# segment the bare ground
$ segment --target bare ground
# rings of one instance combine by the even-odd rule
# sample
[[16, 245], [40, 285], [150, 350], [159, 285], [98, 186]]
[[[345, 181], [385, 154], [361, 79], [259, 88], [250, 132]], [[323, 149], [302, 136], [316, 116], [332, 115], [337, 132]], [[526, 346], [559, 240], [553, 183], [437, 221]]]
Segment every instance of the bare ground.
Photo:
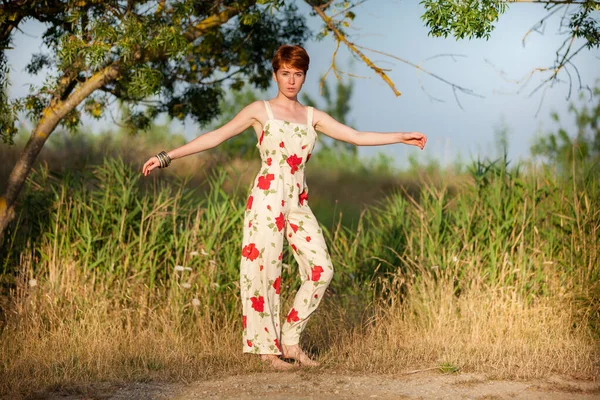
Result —
[[292, 372], [267, 372], [223, 377], [211, 380], [188, 383], [128, 383], [118, 384], [102, 383], [52, 392], [39, 393], [29, 398], [34, 399], [70, 400], [81, 399], [172, 399], [182, 400], [203, 399], [258, 399], [265, 400], [286, 399], [496, 399], [542, 399], [546, 400], [571, 399], [600, 399], [600, 381], [581, 381], [558, 376], [542, 380], [489, 380], [484, 375], [472, 374], [442, 374], [431, 371], [392, 376], [358, 374], [354, 375], [323, 371], [317, 369]]

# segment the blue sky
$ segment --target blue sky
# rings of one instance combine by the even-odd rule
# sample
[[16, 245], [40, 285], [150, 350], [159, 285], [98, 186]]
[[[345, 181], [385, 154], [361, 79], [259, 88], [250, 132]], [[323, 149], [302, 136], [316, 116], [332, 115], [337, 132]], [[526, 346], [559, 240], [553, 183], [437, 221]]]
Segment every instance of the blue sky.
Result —
[[[555, 110], [561, 117], [561, 125], [571, 131], [575, 125], [567, 110], [568, 85], [564, 83], [548, 87], [538, 114], [543, 90], [530, 97], [529, 93], [547, 74], [537, 74], [522, 93], [517, 93], [522, 86], [514, 82], [522, 78], [535, 68], [550, 66], [564, 37], [558, 34], [558, 17], [550, 20], [543, 34], [530, 33], [524, 48], [521, 42], [524, 35], [545, 13], [542, 6], [534, 4], [512, 4], [506, 14], [502, 15], [489, 41], [430, 38], [420, 17], [424, 11], [417, 1], [371, 0], [356, 9], [357, 17], [352, 26], [352, 41], [363, 46], [388, 53], [418, 64], [452, 82], [471, 89], [484, 98], [458, 94], [463, 110], [457, 103], [450, 87], [400, 62], [375, 53], [365, 52], [379, 67], [391, 69], [388, 74], [403, 95], [397, 98], [382, 80], [359, 61], [352, 61], [343, 44], [336, 61], [339, 68], [363, 77], [354, 79], [355, 89], [352, 99], [351, 123], [357, 129], [383, 132], [394, 131], [421, 131], [429, 136], [425, 151], [402, 145], [359, 148], [359, 154], [368, 156], [381, 151], [395, 160], [401, 167], [411, 152], [421, 160], [434, 159], [443, 164], [452, 163], [459, 155], [465, 161], [478, 157], [493, 156], [495, 151], [495, 132], [505, 125], [509, 135], [509, 157], [514, 160], [525, 158], [536, 135], [542, 132], [554, 131], [556, 126], [549, 116]], [[41, 79], [25, 74], [24, 68], [33, 52], [40, 51], [43, 26], [30, 21], [14, 39], [15, 50], [8, 52], [11, 68], [11, 96], [26, 95], [29, 83], [39, 83]], [[320, 42], [312, 41], [305, 46], [311, 57], [311, 65], [304, 89], [315, 98], [319, 90], [319, 78], [329, 67], [336, 43], [329, 37]], [[575, 61], [584, 84], [593, 87], [600, 74], [600, 50], [581, 52]], [[190, 139], [204, 131], [188, 120], [185, 124], [173, 123], [174, 130], [185, 133]], [[99, 122], [86, 121], [96, 131], [107, 129], [112, 122], [109, 118]], [[309, 26], [317, 32], [322, 22], [314, 17], [308, 17]], [[308, 7], [300, 1], [300, 11], [308, 13]], [[443, 54], [456, 54], [462, 57], [435, 57]], [[277, 89], [273, 87], [266, 93], [273, 97]], [[427, 93], [443, 101], [433, 101]], [[334, 83], [334, 76], [330, 74], [330, 83]], [[426, 91], [420, 87], [419, 78]], [[578, 98], [576, 91], [572, 101]]]

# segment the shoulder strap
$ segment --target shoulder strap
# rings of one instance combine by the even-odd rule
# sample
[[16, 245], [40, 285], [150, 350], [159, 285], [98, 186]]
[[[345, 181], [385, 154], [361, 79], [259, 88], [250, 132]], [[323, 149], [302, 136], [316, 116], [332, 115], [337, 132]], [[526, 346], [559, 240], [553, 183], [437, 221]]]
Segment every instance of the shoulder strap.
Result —
[[307, 122], [309, 126], [312, 126], [313, 124], [313, 107], [308, 107], [308, 120]]
[[274, 118], [270, 105], [268, 101], [264, 101], [265, 106], [267, 114], [269, 119], [274, 119]]

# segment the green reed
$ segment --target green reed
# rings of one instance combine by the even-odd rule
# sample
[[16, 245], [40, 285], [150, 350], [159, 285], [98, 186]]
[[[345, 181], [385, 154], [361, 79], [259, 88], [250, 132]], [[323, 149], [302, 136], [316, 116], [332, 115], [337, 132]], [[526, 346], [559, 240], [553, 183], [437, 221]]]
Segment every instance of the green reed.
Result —
[[[487, 284], [502, 287], [513, 287], [526, 297], [548, 294], [544, 275], [548, 268], [577, 279], [583, 290], [596, 290], [599, 276], [598, 241], [600, 221], [598, 181], [556, 178], [548, 173], [521, 173], [518, 168], [509, 171], [506, 164], [476, 162], [470, 169], [470, 179], [455, 180], [454, 184], [429, 182], [424, 176], [417, 193], [396, 192], [362, 213], [355, 228], [344, 227], [339, 220], [332, 228], [324, 230], [337, 272], [332, 289], [335, 294], [360, 295], [368, 304], [373, 293], [363, 289], [380, 277], [392, 273], [420, 274], [433, 269], [450, 270], [456, 274], [456, 294], [460, 293], [464, 277], [476, 272]], [[226, 172], [217, 169], [209, 179], [207, 190], [189, 190], [185, 180], [156, 176], [145, 178], [118, 159], [107, 159], [105, 163], [80, 173], [52, 179], [42, 168], [32, 176], [16, 232], [18, 236], [5, 244], [4, 274], [18, 273], [18, 257], [29, 250], [34, 256], [33, 275], [51, 274], [48, 265], [58, 265], [63, 260], [73, 260], [86, 276], [110, 290], [110, 294], [122, 298], [133, 283], [146, 285], [151, 293], [157, 285], [177, 295], [182, 308], [194, 295], [203, 297], [203, 303], [223, 307], [233, 313], [237, 304], [238, 275], [245, 190], [229, 193], [223, 189], [228, 178]], [[287, 286], [297, 284], [297, 273], [283, 268]], [[286, 250], [284, 263], [294, 266], [293, 257]]]

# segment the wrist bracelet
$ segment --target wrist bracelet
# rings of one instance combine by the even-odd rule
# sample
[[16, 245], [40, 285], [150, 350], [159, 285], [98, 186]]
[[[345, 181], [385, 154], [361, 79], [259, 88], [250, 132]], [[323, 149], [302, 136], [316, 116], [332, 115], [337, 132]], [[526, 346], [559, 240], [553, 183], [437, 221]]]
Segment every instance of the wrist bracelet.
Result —
[[160, 168], [165, 168], [169, 166], [171, 162], [171, 159], [167, 153], [168, 152], [162, 151], [161, 152], [156, 155], [156, 156], [158, 159], [160, 164]]

